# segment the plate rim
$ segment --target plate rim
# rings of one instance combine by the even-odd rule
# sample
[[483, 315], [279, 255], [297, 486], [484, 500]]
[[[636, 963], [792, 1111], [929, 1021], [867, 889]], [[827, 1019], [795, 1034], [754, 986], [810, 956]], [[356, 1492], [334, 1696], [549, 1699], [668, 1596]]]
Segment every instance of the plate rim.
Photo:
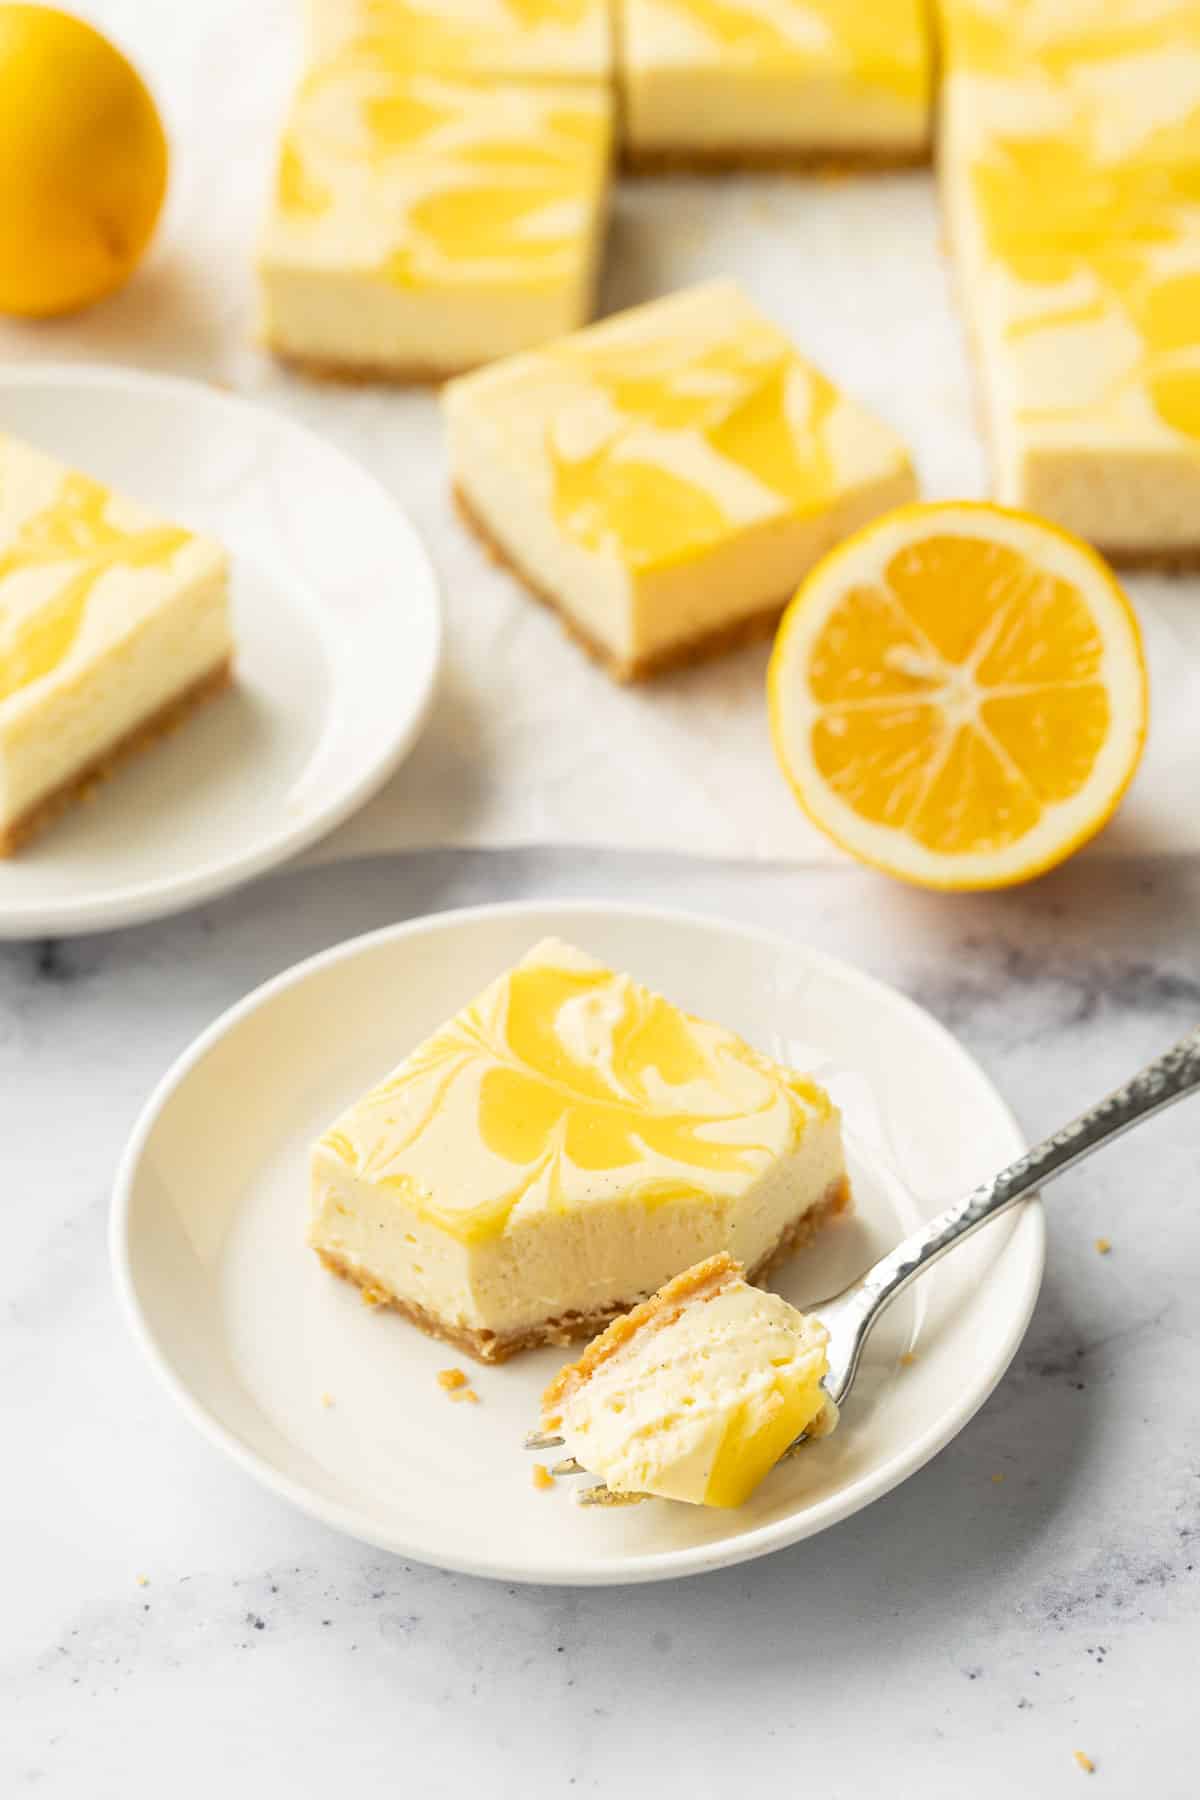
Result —
[[384, 500], [423, 571], [429, 645], [420, 701], [383, 755], [370, 764], [333, 802], [290, 824], [286, 823], [233, 859], [207, 863], [187, 875], [165, 875], [150, 881], [114, 888], [98, 899], [80, 901], [65, 897], [38, 905], [0, 906], [0, 941], [27, 941], [45, 936], [64, 937], [113, 930], [168, 917], [244, 886], [324, 838], [360, 810], [396, 772], [421, 737], [432, 711], [445, 658], [446, 630], [444, 594], [437, 566], [405, 507], [366, 464], [331, 439], [282, 410], [200, 378], [113, 364], [59, 359], [0, 365], [0, 390], [52, 385], [151, 390], [208, 405], [216, 410], [267, 421], [324, 454]]
[[486, 903], [428, 913], [356, 935], [300, 960], [262, 983], [225, 1010], [176, 1057], [143, 1103], [120, 1157], [114, 1181], [108, 1235], [110, 1264], [120, 1310], [134, 1339], [158, 1379], [199, 1432], [267, 1490], [311, 1518], [373, 1548], [446, 1571], [513, 1584], [572, 1587], [634, 1585], [713, 1572], [783, 1549], [823, 1532], [869, 1506], [916, 1473], [953, 1440], [983, 1406], [1005, 1374], [1028, 1328], [1044, 1275], [1047, 1233], [1041, 1195], [1033, 1195], [1016, 1210], [1010, 1244], [1021, 1242], [1026, 1258], [1019, 1301], [1014, 1307], [1002, 1345], [980, 1379], [971, 1384], [941, 1418], [872, 1473], [818, 1505], [716, 1544], [656, 1552], [628, 1562], [619, 1554], [588, 1563], [534, 1574], [524, 1565], [467, 1555], [430, 1555], [428, 1549], [376, 1530], [353, 1506], [323, 1498], [245, 1444], [194, 1396], [158, 1343], [137, 1297], [129, 1223], [139, 1164], [151, 1134], [169, 1100], [211, 1049], [244, 1019], [319, 972], [387, 942], [506, 917], [546, 911], [706, 928], [798, 957], [872, 994], [883, 992], [970, 1067], [989, 1092], [1012, 1137], [1014, 1158], [1029, 1146], [1014, 1114], [984, 1069], [944, 1024], [901, 990], [834, 954], [790, 940], [783, 933], [709, 914], [662, 906], [551, 897]]

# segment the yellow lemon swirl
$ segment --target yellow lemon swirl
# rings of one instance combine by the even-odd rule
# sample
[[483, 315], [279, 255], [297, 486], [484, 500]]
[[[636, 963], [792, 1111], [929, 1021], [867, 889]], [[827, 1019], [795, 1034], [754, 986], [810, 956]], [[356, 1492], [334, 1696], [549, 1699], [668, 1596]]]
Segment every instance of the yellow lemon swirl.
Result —
[[[0, 563], [0, 701], [53, 671], [69, 653], [83, 621], [95, 583], [112, 567], [144, 568], [168, 561], [189, 539], [189, 534], [178, 527], [157, 526], [135, 531], [122, 530], [105, 516], [110, 494], [103, 486], [79, 474], [66, 476], [54, 504], [26, 519]], [[58, 564], [64, 569], [61, 585], [41, 606], [17, 620], [11, 632], [7, 630], [3, 582], [15, 573]]]
[[[466, 1242], [500, 1233], [522, 1200], [555, 1211], [606, 1198], [657, 1206], [685, 1198], [716, 1204], [745, 1190], [775, 1156], [793, 1148], [811, 1116], [829, 1116], [831, 1104], [819, 1088], [767, 1060], [731, 1033], [691, 1018], [629, 979], [601, 968], [537, 963], [520, 966], [437, 1033], [323, 1141], [324, 1147], [370, 1180], [402, 1189], [427, 1217]], [[465, 1144], [479, 1175], [469, 1192], [453, 1191], [440, 1179], [451, 1161], [460, 1166]]]

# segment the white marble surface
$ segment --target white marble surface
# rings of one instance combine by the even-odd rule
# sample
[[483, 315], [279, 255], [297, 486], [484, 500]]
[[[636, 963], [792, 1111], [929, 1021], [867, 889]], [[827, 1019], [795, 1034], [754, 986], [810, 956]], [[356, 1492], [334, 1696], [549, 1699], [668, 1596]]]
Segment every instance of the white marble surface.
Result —
[[0, 1632], [0, 1793], [92, 1800], [341, 1792], [543, 1800], [578, 1794], [806, 1792], [846, 1800], [886, 1791], [907, 1800], [1031, 1800], [1080, 1792], [1075, 1747], [1096, 1759], [1096, 1792], [1184, 1800], [1196, 1792], [1191, 1746], [1199, 1633], [1200, 1485], [1194, 1403], [1200, 1380], [1194, 1273], [1200, 1262], [1196, 1111], [1183, 1106], [1052, 1190], [1048, 1279], [1027, 1340], [995, 1396], [955, 1444], [903, 1488], [833, 1532], [762, 1562], [676, 1585], [624, 1591], [514, 1590], [407, 1565], [342, 1540], [275, 1503], [198, 1438], [154, 1383], [117, 1318], [104, 1251], [109, 1179], [130, 1120], [165, 1063], [223, 1006], [301, 955], [394, 918], [481, 899], [579, 894], [663, 901], [765, 923], [873, 968], [929, 1005], [982, 1059], [1031, 1133], [1054, 1126], [1180, 1035], [1200, 1016], [1200, 864], [1190, 859], [1070, 867], [1026, 892], [948, 902], [847, 870], [752, 869], [655, 857], [445, 852], [285, 874], [186, 919], [103, 938], [0, 948], [0, 1179], [6, 1223], [0, 1351], [5, 1549]]
[[[292, 376], [254, 349], [251, 254], [284, 105], [299, 62], [301, 0], [92, 0], [84, 9], [133, 53], [159, 96], [172, 137], [172, 186], [164, 224], [150, 260], [123, 292], [83, 316], [35, 326], [0, 323], [0, 357], [112, 360], [222, 383], [313, 426], [364, 462], [406, 506], [429, 546], [443, 582], [450, 631], [441, 702], [415, 755], [373, 803], [310, 854], [315, 860], [437, 843], [484, 846], [569, 842], [789, 861], [835, 862], [838, 856], [793, 805], [769, 749], [763, 692], [766, 651], [760, 647], [639, 690], [618, 690], [564, 639], [554, 619], [490, 564], [452, 514], [434, 392], [338, 387]], [[820, 366], [899, 430], [913, 450], [925, 494], [965, 496], [985, 492], [984, 458], [973, 420], [971, 378], [944, 260], [931, 172], [830, 181], [779, 179], [622, 182], [617, 189], [600, 302], [610, 312], [713, 275], [735, 274]], [[1194, 718], [1200, 683], [1200, 579], [1132, 583], [1147, 642], [1153, 689], [1153, 728], [1144, 768], [1118, 819], [1088, 855], [1100, 857], [1200, 846], [1200, 810], [1175, 804], [1181, 783], [1195, 781]], [[322, 496], [303, 492], [295, 504], [311, 510]], [[641, 805], [627, 804], [635, 769]]]

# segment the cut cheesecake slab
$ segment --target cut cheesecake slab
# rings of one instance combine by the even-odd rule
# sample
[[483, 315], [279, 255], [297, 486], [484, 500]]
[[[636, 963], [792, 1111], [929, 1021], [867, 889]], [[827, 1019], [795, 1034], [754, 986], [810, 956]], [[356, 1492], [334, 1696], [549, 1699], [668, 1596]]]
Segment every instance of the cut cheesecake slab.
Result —
[[500, 86], [404, 70], [385, 54], [363, 49], [310, 72], [295, 100], [280, 151], [274, 195], [259, 245], [260, 335], [271, 350], [320, 374], [433, 380], [570, 331], [590, 317], [598, 256], [606, 215], [612, 103], [606, 92], [567, 87]]
[[617, 0], [620, 85], [627, 160], [633, 167], [795, 165], [824, 160], [901, 164], [928, 159], [932, 100], [932, 41], [923, 0], [654, 0]]
[[563, 1439], [565, 1451], [617, 1495], [663, 1498], [725, 1508], [742, 1504], [798, 1437], [827, 1435], [838, 1417], [821, 1384], [828, 1368], [826, 1329], [782, 1300], [747, 1283], [737, 1262], [721, 1253], [680, 1274], [646, 1302], [616, 1321], [549, 1385], [542, 1400], [541, 1429]]
[[228, 682], [232, 658], [225, 552], [217, 542], [164, 522], [90, 478], [7, 436], [0, 436], [0, 855], [10, 854], [35, 835], [120, 759], [145, 745]]
[[906, 450], [890, 430], [833, 387], [733, 283], [720, 281], [633, 309], [541, 351], [511, 359], [449, 385], [444, 396], [452, 477], [467, 519], [617, 678], [632, 680], [769, 630], [803, 575], [835, 543], [880, 513], [915, 496], [916, 483]]
[[604, 83], [611, 77], [611, 31], [608, 0], [308, 0], [308, 53], [310, 62], [320, 63], [364, 43], [380, 46], [411, 70], [501, 80]]
[[309, 1242], [330, 1269], [359, 1283], [370, 1301], [393, 1304], [423, 1328], [490, 1362], [529, 1347], [588, 1335], [697, 1260], [725, 1250], [760, 1274], [848, 1202], [838, 1111], [819, 1087], [757, 1052], [731, 1032], [688, 1015], [628, 977], [555, 940], [536, 946], [337, 1121], [314, 1148]]
[[1099, 0], [1039, 0], [1020, 8], [952, 0], [945, 6], [947, 70], [942, 102], [941, 172], [949, 230], [979, 375], [997, 500], [1037, 512], [1094, 542], [1114, 560], [1129, 564], [1200, 563], [1200, 8], [1191, 0], [1165, 0], [1130, 12]]

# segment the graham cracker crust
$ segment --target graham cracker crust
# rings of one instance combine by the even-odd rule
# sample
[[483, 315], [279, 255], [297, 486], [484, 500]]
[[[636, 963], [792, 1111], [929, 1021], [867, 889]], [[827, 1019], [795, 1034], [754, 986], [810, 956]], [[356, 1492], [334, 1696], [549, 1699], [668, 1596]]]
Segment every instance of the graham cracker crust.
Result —
[[635, 683], [708, 660], [770, 637], [791, 597], [790, 593], [751, 615], [701, 633], [642, 658], [621, 659], [577, 624], [564, 610], [558, 598], [527, 571], [497, 539], [456, 483], [452, 490], [456, 510], [493, 562], [517, 578], [531, 595], [555, 612], [565, 633], [614, 680], [624, 684]]
[[267, 350], [277, 362], [307, 378], [333, 384], [360, 386], [384, 383], [401, 386], [419, 386], [436, 387], [457, 376], [468, 372], [481, 365], [474, 361], [459, 365], [439, 366], [416, 364], [396, 364], [314, 357], [268, 345]]
[[731, 174], [764, 172], [818, 177], [869, 172], [899, 171], [928, 166], [932, 160], [932, 142], [918, 146], [853, 148], [833, 146], [764, 145], [760, 146], [716, 145], [670, 148], [638, 148], [625, 143], [621, 155], [621, 171], [634, 176]]
[[1123, 570], [1179, 576], [1200, 571], [1200, 543], [1175, 547], [1149, 547], [1135, 548], [1107, 545], [1100, 540], [1093, 545], [1110, 564]]
[[50, 826], [72, 806], [84, 800], [121, 765], [174, 731], [188, 716], [229, 687], [233, 676], [232, 656], [226, 659], [171, 698], [166, 704], [116, 742], [105, 749], [0, 831], [0, 858], [11, 856]]
[[[326, 1269], [360, 1287], [368, 1305], [392, 1308], [430, 1336], [446, 1342], [484, 1364], [499, 1364], [525, 1350], [551, 1345], [565, 1346], [584, 1338], [590, 1338], [643, 1302], [633, 1296], [587, 1313], [569, 1311], [517, 1332], [505, 1335], [453, 1325], [415, 1303], [396, 1296], [367, 1271], [356, 1267], [338, 1254], [317, 1247], [317, 1255]], [[770, 1271], [809, 1241], [829, 1220], [849, 1207], [852, 1197], [847, 1177], [840, 1176], [819, 1201], [794, 1221], [744, 1278], [752, 1284], [760, 1283]]]

